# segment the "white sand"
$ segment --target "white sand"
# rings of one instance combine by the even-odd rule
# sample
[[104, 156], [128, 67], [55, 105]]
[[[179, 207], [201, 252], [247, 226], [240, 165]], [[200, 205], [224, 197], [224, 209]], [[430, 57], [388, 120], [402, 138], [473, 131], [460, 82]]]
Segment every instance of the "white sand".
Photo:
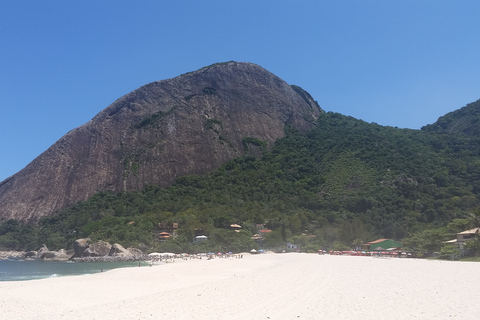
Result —
[[335, 256], [322, 256], [310, 254], [275, 254], [247, 255], [242, 259], [225, 259], [180, 261], [160, 266], [120, 269], [99, 274], [17, 282], [0, 282], [0, 319], [222, 319], [425, 319], [480, 319], [480, 263], [387, 258]]

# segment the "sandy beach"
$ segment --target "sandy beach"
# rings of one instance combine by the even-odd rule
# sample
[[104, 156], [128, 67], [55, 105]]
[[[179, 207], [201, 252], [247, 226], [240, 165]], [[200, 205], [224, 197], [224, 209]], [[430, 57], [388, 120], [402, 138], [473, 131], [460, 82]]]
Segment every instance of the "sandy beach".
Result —
[[480, 283], [480, 264], [471, 262], [459, 262], [388, 258], [337, 256], [292, 253], [278, 254], [244, 255], [244, 259], [184, 260], [152, 267], [147, 266], [114, 270], [98, 274], [16, 282], [0, 282], [0, 312], [2, 319], [173, 319], [401, 319], [480, 319], [480, 297], [477, 293]]

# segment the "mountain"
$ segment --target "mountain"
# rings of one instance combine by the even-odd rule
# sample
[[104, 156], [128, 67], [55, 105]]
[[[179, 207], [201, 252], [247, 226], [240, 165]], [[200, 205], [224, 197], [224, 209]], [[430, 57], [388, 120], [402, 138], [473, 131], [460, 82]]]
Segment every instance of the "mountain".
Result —
[[[231, 62], [211, 66], [175, 78], [146, 85], [119, 99], [89, 122], [66, 135], [19, 173], [1, 183], [0, 250], [33, 250], [41, 244], [58, 249], [71, 246], [75, 239], [87, 238], [141, 248], [148, 251], [199, 252], [241, 251], [261, 247], [283, 250], [287, 241], [309, 251], [326, 250], [349, 250], [373, 239], [386, 238], [398, 240], [417, 252], [440, 252], [445, 256], [452, 252], [441, 248], [459, 232], [475, 226], [480, 206], [480, 143], [478, 115], [478, 101], [442, 117], [436, 123], [419, 130], [401, 129], [382, 126], [332, 112], [323, 112], [308, 93], [296, 86], [290, 86], [276, 76], [253, 64]], [[172, 230], [172, 238], [166, 241], [155, 236], [162, 229]], [[204, 233], [210, 241], [199, 243], [191, 243], [198, 231]], [[243, 227], [238, 233], [228, 228], [232, 223]], [[259, 228], [272, 230], [261, 238]]]
[[273, 146], [276, 140], [284, 136], [284, 126], [288, 125], [303, 131], [311, 130], [322, 111], [310, 95], [298, 87], [289, 85], [281, 79], [262, 68], [251, 63], [229, 62], [214, 65], [171, 79], [150, 83], [120, 98], [98, 114], [89, 122], [69, 132], [22, 170], [0, 183], [0, 220], [13, 219], [26, 222], [36, 222], [42, 217], [52, 215], [64, 208], [87, 199], [100, 191], [111, 191], [116, 192], [141, 190], [147, 185], [169, 186], [178, 177], [190, 174], [204, 174], [216, 169], [229, 160], [239, 157], [247, 153], [257, 157]]
[[432, 132], [446, 134], [463, 134], [469, 136], [476, 136], [480, 135], [480, 100], [471, 103], [462, 108], [449, 113], [441, 117], [433, 124], [422, 127], [422, 130]]
[[[205, 174], [193, 174], [180, 177], [169, 187], [150, 185], [137, 192], [99, 192], [87, 200], [64, 209], [52, 216], [42, 218], [37, 225], [25, 225], [13, 219], [0, 223], [0, 248], [8, 250], [33, 250], [41, 244], [58, 249], [68, 247], [78, 238], [88, 238], [142, 248], [147, 251], [196, 252], [242, 251], [259, 245], [252, 242], [252, 236], [260, 233], [259, 226], [273, 231], [265, 235], [262, 247], [282, 249], [287, 241], [311, 250], [348, 250], [373, 239], [388, 238], [407, 243], [418, 252], [437, 251], [458, 232], [472, 227], [467, 218], [480, 207], [480, 138], [461, 135], [440, 134], [418, 130], [400, 129], [373, 124], [332, 112], [319, 114], [314, 127], [304, 132], [289, 124], [284, 127], [284, 136], [277, 139], [271, 148], [265, 148], [260, 140], [244, 139], [249, 151], [223, 164], [217, 169]], [[169, 241], [155, 241], [155, 234], [161, 232], [159, 226], [179, 226]], [[201, 244], [192, 243], [192, 238], [200, 231], [210, 239]], [[243, 229], [239, 234], [228, 229], [231, 224], [241, 225]]]

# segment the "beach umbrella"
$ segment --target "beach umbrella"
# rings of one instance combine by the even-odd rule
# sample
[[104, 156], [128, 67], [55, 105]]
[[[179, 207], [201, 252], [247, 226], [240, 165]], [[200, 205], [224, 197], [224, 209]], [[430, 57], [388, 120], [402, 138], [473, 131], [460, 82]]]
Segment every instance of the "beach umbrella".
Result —
[[162, 254], [157, 252], [153, 252], [147, 255], [150, 256], [160, 256], [164, 254]]

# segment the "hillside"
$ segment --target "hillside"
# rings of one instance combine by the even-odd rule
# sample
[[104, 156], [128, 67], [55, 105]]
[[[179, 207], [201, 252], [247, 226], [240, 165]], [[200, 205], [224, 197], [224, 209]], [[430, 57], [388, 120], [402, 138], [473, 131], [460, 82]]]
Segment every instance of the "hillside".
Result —
[[248, 63], [229, 62], [210, 66], [175, 78], [148, 84], [122, 97], [102, 111], [87, 123], [69, 132], [21, 171], [0, 183], [0, 219], [5, 220], [13, 218], [20, 221], [35, 222], [77, 202], [86, 200], [100, 191], [124, 192], [141, 190], [147, 185], [169, 186], [178, 177], [189, 174], [204, 174], [216, 169], [229, 160], [242, 156], [247, 148], [251, 154], [261, 155], [263, 150], [254, 144], [270, 148], [276, 140], [284, 135], [284, 125], [288, 124], [304, 131], [311, 128], [321, 111], [310, 96], [297, 87], [292, 87], [279, 78], [258, 66]]
[[480, 133], [480, 100], [471, 103], [462, 108], [449, 113], [441, 117], [433, 124], [422, 127], [422, 130], [432, 132], [450, 134], [464, 134], [470, 136], [478, 136]]
[[[273, 230], [263, 242], [266, 247], [280, 246], [288, 240], [309, 248], [349, 248], [375, 238], [407, 239], [428, 229], [443, 227], [456, 220], [455, 225], [436, 238], [435, 245], [439, 246], [455, 232], [467, 227], [469, 213], [479, 208], [480, 178], [479, 138], [460, 138], [415, 130], [399, 129], [371, 124], [335, 113], [328, 112], [320, 115], [314, 128], [305, 133], [286, 125], [285, 136], [277, 140], [271, 149], [259, 157], [246, 155], [229, 161], [216, 170], [206, 175], [191, 175], [178, 178], [172, 186], [165, 188], [152, 185], [138, 192], [126, 193], [100, 192], [87, 201], [68, 208], [58, 215], [40, 220], [39, 227], [25, 226], [11, 220], [0, 227], [0, 242], [10, 248], [30, 248], [42, 242], [54, 247], [67, 246], [77, 237], [87, 237], [166, 251], [187, 252], [198, 250], [222, 250], [238, 251], [256, 245], [249, 240], [258, 230], [257, 223]], [[180, 227], [174, 240], [160, 243], [154, 242], [152, 233], [160, 221], [169, 224], [176, 222]], [[203, 230], [211, 240], [208, 247], [191, 246], [195, 229]], [[243, 225], [243, 231], [238, 234], [227, 231], [231, 222]]]
[[[50, 248], [69, 247], [76, 238], [87, 237], [144, 249], [180, 252], [239, 251], [260, 246], [251, 239], [262, 227], [272, 230], [262, 241], [261, 246], [280, 249], [288, 241], [313, 251], [319, 249], [349, 249], [376, 238], [390, 238], [403, 241], [414, 249], [437, 252], [455, 233], [472, 226], [472, 212], [480, 212], [480, 136], [480, 122], [470, 121], [478, 116], [478, 101], [443, 117], [435, 124], [416, 130], [386, 127], [331, 112], [324, 113], [309, 94], [298, 87], [289, 85], [257, 66], [243, 63], [228, 63], [208, 67], [190, 74], [148, 85], [120, 99], [95, 117], [92, 121], [68, 134], [46, 152], [57, 152], [60, 159], [66, 155], [92, 170], [81, 180], [96, 187], [72, 205], [56, 206], [56, 212], [13, 220], [7, 213], [0, 227], [0, 249], [33, 249], [44, 243]], [[180, 226], [172, 239], [162, 242], [155, 241], [159, 223]], [[81, 132], [90, 131], [98, 130], [83, 143], [73, 144], [78, 148], [58, 149]], [[210, 238], [209, 243], [195, 244], [191, 240], [199, 230]], [[162, 109], [168, 99], [183, 103], [181, 108]], [[237, 234], [227, 227], [233, 223], [241, 225], [243, 230]], [[100, 184], [104, 176], [118, 184]], [[197, 85], [195, 91], [178, 85]], [[4, 181], [0, 190], [4, 190], [12, 182]], [[21, 224], [30, 219], [38, 224]], [[154, 99], [153, 92], [158, 89], [161, 93]], [[22, 172], [15, 179], [25, 179]], [[67, 170], [60, 166], [55, 173]]]

